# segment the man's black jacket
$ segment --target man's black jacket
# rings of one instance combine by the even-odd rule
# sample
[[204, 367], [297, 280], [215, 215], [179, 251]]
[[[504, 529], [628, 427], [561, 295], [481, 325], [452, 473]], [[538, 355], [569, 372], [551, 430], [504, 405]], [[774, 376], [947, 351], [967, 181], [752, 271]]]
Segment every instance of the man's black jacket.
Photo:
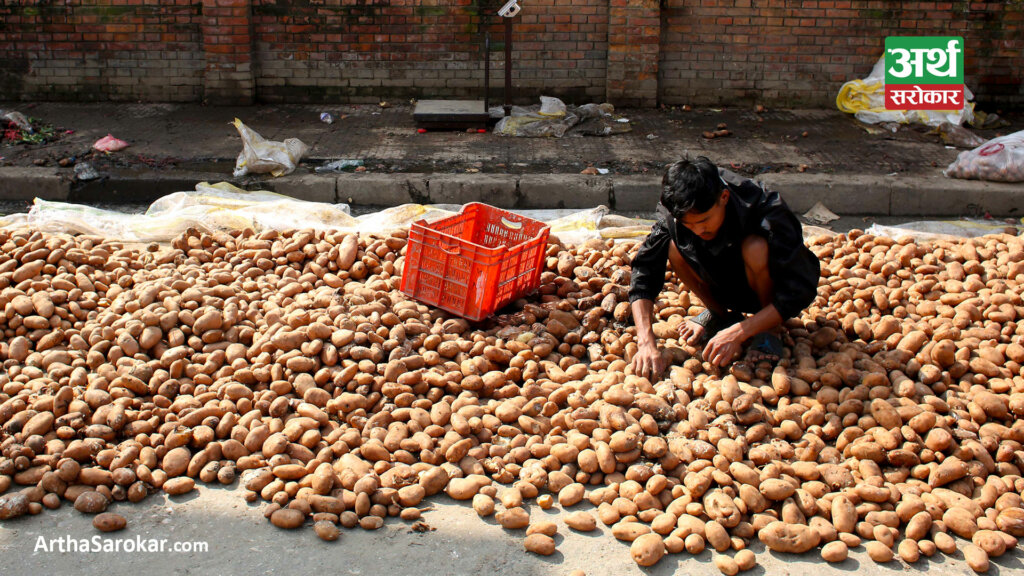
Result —
[[674, 242], [683, 257], [703, 279], [714, 285], [715, 272], [725, 265], [742, 265], [742, 263], [721, 262], [720, 255], [738, 253], [737, 248], [744, 238], [753, 234], [766, 238], [769, 246], [769, 270], [773, 284], [775, 308], [784, 319], [794, 317], [814, 300], [820, 275], [820, 264], [817, 258], [803, 243], [801, 225], [776, 191], [764, 191], [757, 183], [720, 168], [720, 173], [730, 194], [722, 227], [714, 239], [705, 242], [678, 222], [665, 207], [659, 204], [657, 221], [632, 262], [632, 276], [629, 300], [647, 299], [654, 301], [664, 287], [670, 242]]

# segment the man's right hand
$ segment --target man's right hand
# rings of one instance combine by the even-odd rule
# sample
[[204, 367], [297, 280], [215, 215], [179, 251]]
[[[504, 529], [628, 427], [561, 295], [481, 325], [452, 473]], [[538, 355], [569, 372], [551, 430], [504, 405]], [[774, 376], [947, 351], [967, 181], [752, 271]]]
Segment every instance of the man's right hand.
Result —
[[654, 343], [641, 345], [632, 360], [630, 365], [634, 374], [644, 377], [653, 382], [663, 373], [668, 364], [668, 360], [660, 351]]

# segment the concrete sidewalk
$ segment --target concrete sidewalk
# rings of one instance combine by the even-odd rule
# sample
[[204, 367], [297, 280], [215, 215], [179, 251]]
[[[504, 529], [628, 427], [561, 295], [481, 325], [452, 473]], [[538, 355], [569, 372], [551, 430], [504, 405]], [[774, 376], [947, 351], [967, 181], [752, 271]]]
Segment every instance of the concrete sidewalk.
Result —
[[[663, 166], [685, 154], [705, 154], [716, 162], [779, 189], [794, 210], [803, 211], [820, 201], [836, 213], [893, 216], [1021, 215], [1024, 186], [948, 179], [940, 173], [960, 152], [944, 145], [924, 127], [902, 127], [896, 134], [832, 110], [783, 110], [711, 109], [619, 110], [631, 122], [632, 132], [608, 137], [516, 138], [454, 132], [417, 133], [409, 106], [258, 106], [241, 108], [170, 104], [136, 104], [0, 103], [0, 109], [14, 109], [73, 133], [47, 145], [0, 147], [0, 200], [30, 200], [34, 197], [79, 202], [145, 203], [173, 191], [190, 190], [200, 181], [231, 181], [248, 189], [265, 188], [307, 200], [381, 206], [412, 202], [457, 203], [480, 201], [509, 208], [585, 208], [603, 204], [622, 211], [649, 211], [657, 201]], [[230, 122], [236, 116], [267, 139], [301, 138], [312, 149], [294, 174], [278, 178], [255, 176], [237, 179], [230, 176], [242, 142]], [[363, 173], [315, 174], [314, 167], [338, 158], [362, 159], [367, 169]], [[91, 152], [91, 143], [108, 133], [130, 142], [131, 148], [109, 155]], [[102, 178], [86, 182], [74, 181], [72, 166], [58, 167], [60, 159], [91, 162]], [[1024, 128], [1024, 115], [1010, 115], [1011, 127], [976, 132], [985, 139]], [[733, 133], [728, 137], [706, 140], [701, 134], [723, 124]], [[330, 111], [337, 119], [330, 126], [319, 121], [320, 111]], [[589, 166], [608, 170], [606, 175], [581, 175]]]

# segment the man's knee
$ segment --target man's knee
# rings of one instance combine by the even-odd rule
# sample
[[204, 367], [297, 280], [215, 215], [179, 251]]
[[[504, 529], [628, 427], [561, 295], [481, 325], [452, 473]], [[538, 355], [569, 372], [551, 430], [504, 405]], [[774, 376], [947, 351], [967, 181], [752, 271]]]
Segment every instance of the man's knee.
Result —
[[748, 270], [755, 271], [765, 271], [768, 267], [769, 249], [767, 240], [761, 236], [755, 235], [751, 235], [744, 239], [741, 246], [741, 250], [745, 266]]

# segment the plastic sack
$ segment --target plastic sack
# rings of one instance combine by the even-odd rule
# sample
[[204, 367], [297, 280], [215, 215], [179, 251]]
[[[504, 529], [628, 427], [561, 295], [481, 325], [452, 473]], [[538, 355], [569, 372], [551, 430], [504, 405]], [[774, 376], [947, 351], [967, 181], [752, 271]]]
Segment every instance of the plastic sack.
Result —
[[285, 175], [294, 171], [299, 161], [308, 151], [308, 146], [300, 140], [295, 138], [289, 138], [282, 142], [266, 140], [256, 132], [243, 124], [241, 120], [235, 118], [233, 123], [242, 139], [243, 149], [238, 156], [234, 172], [234, 177], [240, 177], [252, 173], [269, 173], [275, 177]]
[[575, 122], [571, 123], [566, 119], [558, 119], [548, 118], [535, 113], [519, 116], [512, 115], [504, 118], [498, 122], [494, 129], [495, 133], [504, 136], [531, 137], [550, 137], [561, 138]]
[[859, 121], [869, 124], [892, 122], [904, 124], [917, 123], [935, 127], [945, 122], [957, 125], [972, 121], [974, 116], [974, 103], [966, 101], [973, 99], [973, 95], [969, 89], [965, 87], [965, 106], [962, 110], [940, 111], [912, 110], [886, 110], [885, 105], [885, 61], [883, 56], [877, 61], [868, 77], [847, 82], [841, 87], [836, 100], [837, 108], [843, 112], [853, 114]]
[[566, 106], [560, 99], [552, 97], [540, 96], [541, 106], [539, 113], [540, 115], [550, 117], [564, 117], [566, 114]]
[[955, 161], [949, 165], [943, 174], [951, 178], [984, 180], [999, 182], [1024, 182], [1024, 130], [1004, 136], [995, 138], [972, 150], [961, 152]]
[[122, 150], [130, 145], [127, 142], [114, 137], [108, 133], [108, 135], [98, 140], [93, 144], [93, 148], [100, 151], [109, 153]]

